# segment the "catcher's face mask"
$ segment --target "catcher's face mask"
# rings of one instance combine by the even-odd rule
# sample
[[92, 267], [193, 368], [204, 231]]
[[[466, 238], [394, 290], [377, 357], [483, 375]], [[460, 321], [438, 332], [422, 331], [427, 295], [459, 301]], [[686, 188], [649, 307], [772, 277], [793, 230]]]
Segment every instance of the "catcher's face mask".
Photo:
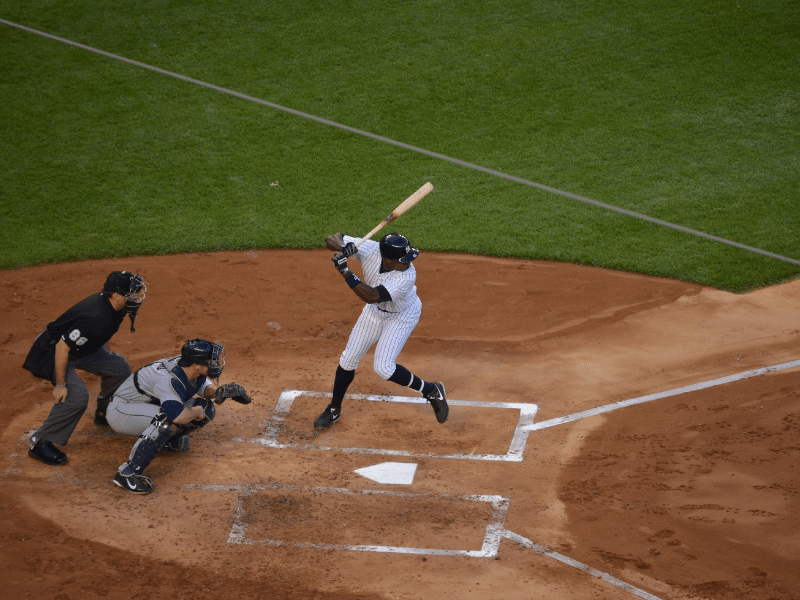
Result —
[[226, 358], [226, 352], [224, 348], [221, 344], [215, 342], [213, 345], [212, 356], [208, 366], [208, 377], [212, 379], [219, 378], [225, 366]]

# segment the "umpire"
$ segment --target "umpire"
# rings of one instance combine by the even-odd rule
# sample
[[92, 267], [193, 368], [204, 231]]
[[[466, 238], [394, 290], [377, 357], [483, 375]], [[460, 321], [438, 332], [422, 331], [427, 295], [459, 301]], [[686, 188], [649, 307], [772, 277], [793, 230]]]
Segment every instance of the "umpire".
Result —
[[50, 381], [54, 386], [52, 394], [55, 403], [44, 423], [30, 438], [29, 456], [49, 465], [61, 465], [68, 461], [67, 455], [53, 444], [66, 445], [78, 422], [88, 406], [89, 398], [88, 388], [77, 374], [77, 369], [101, 376], [101, 389], [97, 400], [96, 423], [106, 426], [105, 411], [115, 390], [132, 372], [124, 356], [109, 351], [107, 343], [118, 330], [126, 314], [130, 317], [132, 333], [138, 310], [145, 297], [146, 286], [140, 275], [124, 271], [115, 271], [107, 276], [102, 292], [93, 294], [72, 307], [54, 321], [48, 324], [43, 332], [36, 338], [23, 366], [37, 377]]

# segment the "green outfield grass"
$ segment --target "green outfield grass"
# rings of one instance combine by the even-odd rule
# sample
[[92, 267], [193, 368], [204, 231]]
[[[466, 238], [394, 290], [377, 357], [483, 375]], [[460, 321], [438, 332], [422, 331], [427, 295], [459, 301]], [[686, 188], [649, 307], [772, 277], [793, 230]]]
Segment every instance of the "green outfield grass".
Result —
[[[147, 1], [135, 3], [4, 0], [0, 5], [0, 18], [111, 53], [414, 146], [800, 261], [800, 3], [788, 0], [746, 2], [641, 0], [444, 3], [431, 1], [331, 2]], [[0, 220], [0, 268], [104, 257], [247, 248], [316, 248], [333, 231], [362, 235], [427, 180], [436, 191], [393, 225], [422, 249], [574, 262], [683, 279], [738, 292], [800, 276], [799, 266], [656, 225], [280, 111], [0, 24]]]

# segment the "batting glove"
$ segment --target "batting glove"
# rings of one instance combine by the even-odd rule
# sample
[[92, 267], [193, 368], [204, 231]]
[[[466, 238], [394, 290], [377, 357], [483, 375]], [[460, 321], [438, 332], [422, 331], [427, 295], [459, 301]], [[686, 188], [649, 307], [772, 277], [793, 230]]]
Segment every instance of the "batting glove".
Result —
[[347, 258], [354, 255], [358, 252], [358, 248], [356, 246], [353, 242], [349, 242], [343, 246], [341, 250], [342, 255]]

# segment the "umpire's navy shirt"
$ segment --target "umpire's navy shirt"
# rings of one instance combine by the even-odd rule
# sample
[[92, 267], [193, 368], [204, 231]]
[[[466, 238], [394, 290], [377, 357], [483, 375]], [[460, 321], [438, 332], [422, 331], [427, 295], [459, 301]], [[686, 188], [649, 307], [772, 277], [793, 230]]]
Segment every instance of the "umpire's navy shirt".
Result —
[[96, 352], [113, 337], [118, 330], [125, 316], [125, 308], [115, 311], [108, 298], [101, 292], [92, 295], [75, 305], [54, 321], [48, 324], [46, 328], [54, 340], [64, 339], [70, 349], [69, 357], [74, 359]]

